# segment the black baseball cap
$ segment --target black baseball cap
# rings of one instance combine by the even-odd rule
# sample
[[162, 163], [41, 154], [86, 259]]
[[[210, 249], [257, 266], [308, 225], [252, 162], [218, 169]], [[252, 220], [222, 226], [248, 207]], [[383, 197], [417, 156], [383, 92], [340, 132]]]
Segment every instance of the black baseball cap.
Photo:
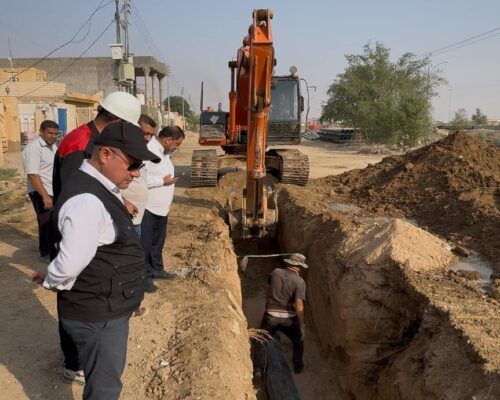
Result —
[[151, 161], [156, 163], [160, 162], [160, 158], [152, 152], [148, 150], [146, 141], [140, 128], [129, 122], [121, 121], [107, 125], [104, 129], [101, 134], [94, 139], [94, 145], [99, 146], [107, 146], [119, 149], [134, 158], [141, 161]]

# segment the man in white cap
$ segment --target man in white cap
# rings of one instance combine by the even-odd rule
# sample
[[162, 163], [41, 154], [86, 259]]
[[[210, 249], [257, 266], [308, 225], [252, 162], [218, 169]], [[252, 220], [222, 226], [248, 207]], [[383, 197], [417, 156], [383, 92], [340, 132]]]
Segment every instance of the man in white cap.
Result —
[[304, 370], [303, 356], [304, 346], [303, 342], [305, 334], [304, 305], [306, 293], [306, 284], [304, 280], [300, 275], [300, 269], [308, 269], [305, 256], [299, 253], [295, 253], [284, 258], [285, 268], [278, 268], [273, 271], [269, 277], [267, 291], [266, 309], [263, 318], [261, 327], [269, 332], [273, 336], [277, 331], [281, 331], [292, 341], [293, 349], [293, 357], [294, 373], [300, 373]]

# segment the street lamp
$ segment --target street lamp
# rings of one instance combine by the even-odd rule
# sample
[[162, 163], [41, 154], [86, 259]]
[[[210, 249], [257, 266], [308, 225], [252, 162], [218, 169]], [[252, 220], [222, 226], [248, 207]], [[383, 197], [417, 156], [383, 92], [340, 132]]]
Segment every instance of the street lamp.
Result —
[[441, 65], [449, 63], [446, 60], [435, 65], [428, 68], [427, 81], [428, 86], [427, 87], [427, 96], [428, 102], [430, 99], [430, 78], [432, 73], [435, 69]]
[[308, 116], [310, 108], [310, 103], [309, 88], [314, 89], [315, 93], [316, 91], [317, 87], [313, 85], [309, 86], [305, 78], [300, 78], [300, 80], [304, 81], [305, 85], [306, 85], [307, 97], [307, 106], [305, 122], [305, 131], [307, 130], [308, 124]]
[[448, 117], [448, 125], [450, 122], [451, 118], [451, 114], [452, 96], [452, 87], [453, 86], [449, 85], [449, 100]]

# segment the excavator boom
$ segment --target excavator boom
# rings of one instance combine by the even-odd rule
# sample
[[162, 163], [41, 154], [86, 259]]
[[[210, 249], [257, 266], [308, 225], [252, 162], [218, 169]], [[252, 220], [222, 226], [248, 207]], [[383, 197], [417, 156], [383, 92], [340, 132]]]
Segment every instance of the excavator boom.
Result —
[[[278, 216], [275, 197], [265, 183], [266, 172], [270, 171], [286, 183], [303, 184], [307, 182], [309, 168], [307, 157], [296, 150], [279, 149], [266, 151], [270, 141], [275, 144], [300, 144], [300, 113], [303, 109], [303, 99], [300, 95], [299, 79], [296, 75], [273, 77], [275, 63], [271, 22], [273, 16], [272, 11], [268, 9], [258, 9], [253, 11], [253, 20], [243, 41], [242, 46], [238, 49], [236, 59], [228, 63], [231, 73], [231, 89], [229, 93], [229, 112], [215, 111], [211, 109], [203, 110], [200, 117], [200, 146], [221, 146], [226, 154], [218, 157], [215, 150], [195, 150], [192, 157], [191, 186], [213, 186], [217, 185], [218, 169], [228, 159], [246, 160], [246, 184], [243, 193], [232, 193], [229, 200], [230, 212], [230, 222], [233, 233], [238, 232], [244, 237], [261, 237], [273, 232], [276, 226]], [[272, 101], [272, 91], [276, 96], [273, 119], [270, 120]]]

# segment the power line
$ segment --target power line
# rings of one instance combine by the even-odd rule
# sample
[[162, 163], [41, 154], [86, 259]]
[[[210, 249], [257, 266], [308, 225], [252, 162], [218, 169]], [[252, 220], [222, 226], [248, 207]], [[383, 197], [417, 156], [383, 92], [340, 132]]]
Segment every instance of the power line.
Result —
[[[152, 54], [156, 55], [161, 61], [167, 64], [166, 59], [157, 45], [146, 24], [145, 24], [139, 11], [133, 2], [131, 2], [132, 11], [131, 15], [144, 43], [148, 48]], [[168, 75], [171, 79], [171, 83], [175, 86], [180, 90], [184, 86], [179, 81], [171, 69]]]
[[458, 42], [445, 46], [427, 53], [429, 56], [433, 56], [457, 49], [477, 42], [483, 40], [487, 39], [496, 35], [500, 34], [500, 26], [487, 31], [462, 40]]
[[[91, 21], [93, 17], [97, 12], [105, 7], [109, 4], [113, 2], [113, 0], [109, 1], [102, 6], [102, 2], [105, 0], [101, 0], [98, 6], [79, 28], [70, 40], [64, 43], [53, 50], [38, 60], [15, 75], [0, 84], [0, 86], [12, 80], [12, 78], [17, 77], [31, 68], [32, 68], [40, 63], [54, 53], [69, 44], [74, 43], [79, 43], [83, 42], [88, 35], [90, 31]], [[74, 41], [78, 34], [82, 31], [83, 27], [88, 24], [88, 29], [86, 33], [83, 38], [78, 41]]]
[[47, 50], [47, 48], [43, 45], [39, 43], [38, 43], [28, 36], [26, 35], [21, 31], [19, 31], [14, 28], [13, 28], [2, 21], [0, 21], [0, 25], [4, 26], [8, 29], [16, 33], [22, 37], [36, 46], [41, 48], [45, 50]]
[[140, 35], [143, 41], [148, 48], [151, 52], [151, 53], [155, 53], [155, 51], [151, 46], [146, 34], [143, 29], [141, 25], [139, 23], [136, 17], [135, 13], [132, 13], [130, 14], [134, 22], [134, 24], [137, 28]]
[[25, 97], [39, 90], [44, 87], [51, 82], [52, 82], [63, 73], [66, 71], [73, 65], [83, 57], [93, 46], [106, 32], [114, 23], [116, 21], [113, 19], [110, 23], [88, 47], [76, 58], [67, 66], [57, 74], [54, 76], [49, 80], [39, 87], [19, 97]]
[[[135, 17], [136, 25], [142, 30], [145, 35], [144, 39], [146, 44], [151, 51], [157, 55], [160, 60], [166, 63], [166, 60], [161, 51], [157, 45], [147, 26], [144, 22], [140, 13], [135, 4], [131, 2], [131, 6], [136, 18]], [[154, 50], [150, 47], [150, 43], [154, 49]]]
[[466, 46], [471, 45], [475, 43], [479, 42], [483, 40], [491, 38], [495, 36], [500, 35], [500, 31], [496, 32], [489, 35], [473, 41], [468, 42], [458, 46], [445, 50], [433, 55], [441, 55], [449, 52], [455, 50], [459, 49]]

